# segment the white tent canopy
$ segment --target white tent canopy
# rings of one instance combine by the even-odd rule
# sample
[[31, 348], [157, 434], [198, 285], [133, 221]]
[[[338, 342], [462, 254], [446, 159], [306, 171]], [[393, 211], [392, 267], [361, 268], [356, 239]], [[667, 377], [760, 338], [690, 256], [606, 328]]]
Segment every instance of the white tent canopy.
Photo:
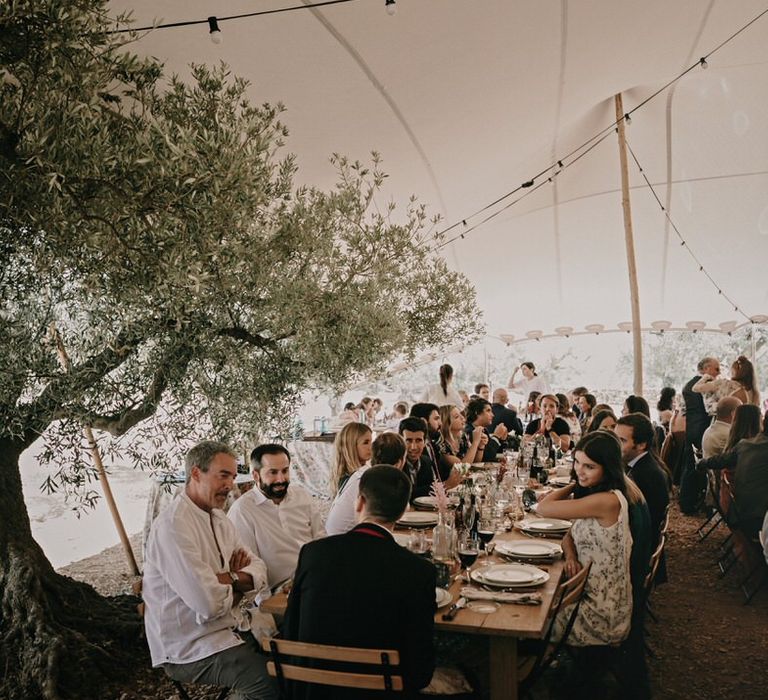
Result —
[[[358, 1], [236, 20], [220, 20], [223, 42], [216, 46], [209, 40], [207, 24], [155, 30], [144, 35], [131, 49], [160, 58], [170, 71], [188, 76], [187, 64], [227, 62], [235, 73], [250, 79], [253, 102], [282, 102], [287, 106], [288, 148], [297, 155], [300, 181], [330, 188], [335, 178], [327, 157], [335, 151], [365, 161], [372, 149], [381, 153], [390, 178], [385, 195], [403, 203], [412, 192], [443, 216], [447, 239], [467, 233], [440, 250], [453, 268], [465, 273], [475, 285], [490, 335], [523, 335], [533, 328], [550, 334], [559, 325], [580, 329], [595, 321], [612, 328], [630, 318], [617, 140], [613, 132], [580, 159], [569, 153], [615, 121], [613, 95], [623, 93], [624, 111], [633, 113], [626, 139], [687, 245], [681, 243], [630, 156], [630, 179], [643, 326], [664, 318], [677, 327], [698, 319], [712, 326], [768, 312], [768, 290], [761, 267], [768, 258], [768, 13], [708, 57], [706, 70], [699, 65], [637, 110], [638, 105], [767, 9], [766, 0], [648, 0], [642, 3], [493, 0], [398, 0], [396, 16], [387, 16], [383, 0]], [[113, 0], [112, 10], [133, 9], [136, 26], [227, 16], [296, 5], [299, 0], [273, 0], [217, 2], [200, 0]], [[534, 184], [473, 217], [479, 210], [546, 169]], [[567, 166], [550, 183], [548, 167], [560, 160]], [[502, 211], [489, 222], [478, 225], [487, 215]]]

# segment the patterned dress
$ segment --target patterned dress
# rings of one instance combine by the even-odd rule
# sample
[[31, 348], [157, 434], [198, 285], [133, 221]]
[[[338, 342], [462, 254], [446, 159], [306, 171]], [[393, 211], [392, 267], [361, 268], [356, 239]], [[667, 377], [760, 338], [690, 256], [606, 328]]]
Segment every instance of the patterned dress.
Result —
[[[602, 527], [596, 518], [586, 518], [574, 520], [571, 530], [579, 561], [584, 565], [591, 559], [593, 564], [575, 622], [568, 639], [568, 644], [575, 646], [607, 645], [623, 641], [629, 635], [632, 610], [632, 589], [630, 573], [630, 560], [632, 545], [627, 501], [620, 491], [612, 490], [620, 502], [620, 512], [617, 522], [608, 527]], [[570, 606], [559, 612], [553, 632], [555, 639], [560, 638], [572, 610]]]

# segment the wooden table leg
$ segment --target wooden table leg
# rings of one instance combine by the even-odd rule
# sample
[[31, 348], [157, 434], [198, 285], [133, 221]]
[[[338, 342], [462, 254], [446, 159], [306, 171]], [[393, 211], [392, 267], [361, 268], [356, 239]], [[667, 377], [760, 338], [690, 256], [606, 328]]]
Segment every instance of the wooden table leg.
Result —
[[517, 677], [517, 641], [516, 637], [496, 636], [491, 636], [489, 653], [490, 667], [490, 700], [517, 700], [518, 696]]

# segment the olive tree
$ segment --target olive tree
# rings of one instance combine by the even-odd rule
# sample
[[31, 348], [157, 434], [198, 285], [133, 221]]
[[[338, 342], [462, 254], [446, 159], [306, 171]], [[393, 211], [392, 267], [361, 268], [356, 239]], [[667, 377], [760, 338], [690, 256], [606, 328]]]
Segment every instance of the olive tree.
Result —
[[[384, 178], [375, 154], [369, 166], [334, 155], [339, 183], [330, 191], [294, 187], [295, 162], [282, 152], [287, 134], [280, 122], [281, 106], [250, 104], [246, 84], [222, 67], [195, 66], [190, 82], [164, 76], [161, 64], [130, 54], [129, 38], [109, 35], [105, 0], [11, 0], [0, 8], [0, 488], [0, 690], [3, 697], [92, 697], [116, 670], [115, 657], [135, 640], [141, 623], [125, 604], [101, 598], [89, 587], [56, 574], [32, 536], [21, 485], [18, 456], [36, 440], [44, 441], [43, 456], [57, 465], [48, 486], [82, 494], [90, 465], [84, 460], [80, 434], [83, 424], [95, 429], [105, 450], [120, 436], [130, 449], [139, 431], [149, 446], [211, 435], [237, 441], [289, 414], [302, 390], [316, 386], [340, 386], [398, 356], [476, 336], [480, 330], [473, 288], [433, 253], [435, 240], [425, 208], [416, 201], [375, 206]], [[163, 461], [163, 449], [143, 453], [148, 460]]]

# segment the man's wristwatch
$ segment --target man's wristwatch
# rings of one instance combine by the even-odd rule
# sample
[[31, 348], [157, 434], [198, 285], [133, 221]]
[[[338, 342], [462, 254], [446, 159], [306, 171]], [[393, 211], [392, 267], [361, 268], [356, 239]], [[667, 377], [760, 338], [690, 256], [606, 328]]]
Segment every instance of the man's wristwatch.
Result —
[[237, 572], [229, 571], [228, 573], [231, 579], [233, 586], [237, 584], [240, 580], [239, 574]]

